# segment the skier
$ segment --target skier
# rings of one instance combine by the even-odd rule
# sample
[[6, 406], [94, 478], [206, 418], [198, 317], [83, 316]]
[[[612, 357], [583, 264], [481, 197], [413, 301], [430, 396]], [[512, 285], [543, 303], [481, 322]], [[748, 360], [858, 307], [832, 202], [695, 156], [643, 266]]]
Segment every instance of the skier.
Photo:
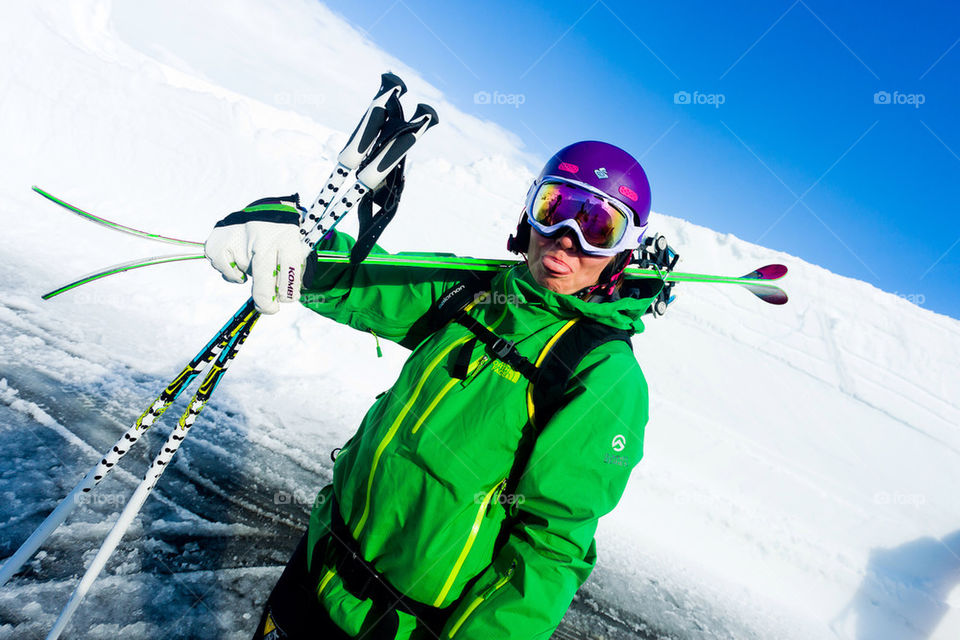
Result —
[[[320, 264], [301, 249], [296, 198], [263, 200], [220, 221], [206, 242], [205, 254], [228, 281], [241, 282], [251, 275], [255, 303], [263, 313], [277, 312], [281, 302], [298, 300], [319, 314], [413, 350], [392, 388], [379, 395], [356, 432], [334, 458], [333, 483], [320, 490], [306, 532], [267, 601], [254, 638], [549, 638], [596, 562], [594, 535], [599, 518], [616, 507], [632, 469], [640, 461], [648, 409], [647, 385], [629, 343], [629, 335], [644, 330], [641, 318], [654, 298], [620, 297], [621, 274], [642, 240], [650, 208], [650, 187], [641, 165], [625, 151], [602, 142], [579, 142], [560, 150], [547, 163], [527, 194], [523, 215], [507, 246], [526, 261], [481, 283], [464, 281], [465, 275], [364, 264]], [[335, 232], [316, 248], [349, 252], [355, 240]]]

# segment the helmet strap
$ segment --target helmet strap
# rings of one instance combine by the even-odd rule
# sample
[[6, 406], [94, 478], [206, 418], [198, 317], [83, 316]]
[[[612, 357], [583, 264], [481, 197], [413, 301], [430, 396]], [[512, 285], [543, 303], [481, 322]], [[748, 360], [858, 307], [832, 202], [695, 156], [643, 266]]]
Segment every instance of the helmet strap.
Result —
[[526, 217], [525, 209], [521, 214], [520, 220], [518, 222], [516, 230], [516, 235], [509, 235], [507, 243], [507, 250], [516, 254], [525, 255], [528, 250], [531, 237], [531, 227]]

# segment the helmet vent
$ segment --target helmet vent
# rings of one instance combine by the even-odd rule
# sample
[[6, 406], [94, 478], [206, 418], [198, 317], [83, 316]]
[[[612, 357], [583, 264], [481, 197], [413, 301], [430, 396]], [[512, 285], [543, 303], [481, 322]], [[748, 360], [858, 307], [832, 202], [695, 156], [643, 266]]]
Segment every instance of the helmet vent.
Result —
[[625, 185], [621, 185], [618, 190], [620, 194], [634, 202], [638, 202], [638, 196], [635, 191], [634, 191]]

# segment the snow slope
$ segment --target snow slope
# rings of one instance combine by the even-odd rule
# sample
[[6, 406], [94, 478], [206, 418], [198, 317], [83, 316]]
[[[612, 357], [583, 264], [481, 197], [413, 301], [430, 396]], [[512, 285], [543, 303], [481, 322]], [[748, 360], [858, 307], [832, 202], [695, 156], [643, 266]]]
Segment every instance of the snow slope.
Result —
[[[406, 79], [412, 98], [434, 104], [443, 122], [413, 151], [401, 213], [380, 242], [391, 250], [435, 249], [480, 256], [500, 256], [537, 161], [510, 132], [460, 112], [413, 70], [382, 52], [323, 6], [306, 0], [118, 3], [79, 0], [54, 6], [6, 2], [0, 10], [0, 141], [0, 444], [0, 557], [11, 553], [247, 294], [197, 261], [114, 277], [45, 303], [38, 296], [75, 275], [124, 259], [165, 252], [167, 248], [112, 233], [68, 215], [28, 191], [32, 183], [104, 216], [179, 237], [203, 239], [214, 220], [258, 197], [298, 191], [311, 198], [385, 69]], [[916, 307], [901, 298], [795, 258], [657, 213], [650, 227], [667, 235], [689, 271], [740, 274], [771, 261], [788, 264], [789, 305], [774, 309], [736, 287], [684, 285], [669, 312], [633, 341], [649, 383], [652, 406], [644, 456], [618, 509], [600, 523], [598, 566], [561, 628], [563, 637], [946, 639], [960, 637], [960, 513], [955, 491], [960, 477], [960, 322]], [[373, 340], [297, 308], [263, 320], [70, 628], [75, 637], [247, 637], [261, 603], [303, 527], [312, 497], [329, 479], [328, 451], [347, 439], [375, 394], [391, 385], [405, 353], [388, 345], [377, 360]], [[0, 591], [0, 638], [43, 637], [166, 432], [161, 426], [68, 522], [21, 575]]]

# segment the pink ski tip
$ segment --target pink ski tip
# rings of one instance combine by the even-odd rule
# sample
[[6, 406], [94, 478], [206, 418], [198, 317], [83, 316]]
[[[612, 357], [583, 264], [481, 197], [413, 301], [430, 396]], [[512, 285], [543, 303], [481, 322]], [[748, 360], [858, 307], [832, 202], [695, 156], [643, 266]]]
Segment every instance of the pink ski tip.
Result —
[[759, 268], [750, 273], [741, 277], [748, 279], [771, 280], [776, 280], [784, 276], [788, 271], [787, 266], [780, 264], [771, 264]]

